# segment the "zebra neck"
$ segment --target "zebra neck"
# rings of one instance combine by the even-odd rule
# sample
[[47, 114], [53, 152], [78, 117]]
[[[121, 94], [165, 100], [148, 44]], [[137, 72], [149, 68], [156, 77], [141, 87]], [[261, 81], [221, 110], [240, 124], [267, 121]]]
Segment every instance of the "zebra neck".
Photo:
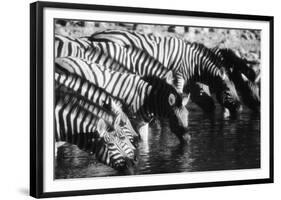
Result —
[[141, 114], [142, 118], [145, 122], [150, 122], [156, 117], [166, 117], [166, 113], [167, 114], [163, 109], [164, 109], [163, 100], [163, 96], [161, 95], [164, 95], [165, 88], [160, 86], [161, 87], [153, 85], [155, 86], [151, 88], [151, 91], [145, 100], [143, 105], [138, 113]]
[[219, 85], [223, 78], [222, 77], [220, 69], [222, 64], [220, 63], [220, 59], [218, 59], [216, 55], [209, 49], [203, 45], [202, 44], [194, 43], [186, 43], [185, 47], [184, 45], [184, 50], [182, 62], [182, 68], [180, 72], [181, 72], [186, 82], [191, 81], [200, 82], [215, 88], [218, 83]]

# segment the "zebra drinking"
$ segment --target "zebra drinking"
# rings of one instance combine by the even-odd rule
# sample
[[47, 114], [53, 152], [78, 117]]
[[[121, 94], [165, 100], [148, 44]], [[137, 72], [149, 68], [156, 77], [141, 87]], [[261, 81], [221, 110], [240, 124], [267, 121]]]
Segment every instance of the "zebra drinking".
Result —
[[105, 120], [98, 117], [92, 112], [90, 112], [84, 107], [88, 107], [87, 102], [83, 102], [83, 100], [75, 98], [70, 95], [63, 95], [60, 91], [56, 90], [55, 119], [55, 125], [56, 141], [65, 141], [70, 143], [75, 144], [81, 149], [95, 154], [96, 158], [102, 162], [118, 170], [123, 170], [133, 165], [134, 151], [124, 142], [117, 137], [115, 129], [114, 131]]
[[131, 74], [127, 74], [103, 68], [97, 64], [75, 57], [66, 57], [64, 58], [56, 58], [55, 63], [69, 72], [76, 74], [86, 79], [104, 90], [115, 98], [120, 99], [129, 109], [133, 113], [140, 119], [145, 122], [149, 122], [154, 118], [165, 118], [170, 120], [172, 131], [178, 137], [181, 142], [185, 142], [184, 135], [188, 126], [188, 112], [185, 106], [187, 99], [183, 99], [172, 86], [168, 84], [163, 80], [156, 77], [149, 77], [146, 81], [137, 75]]
[[[124, 112], [122, 111], [121, 102], [113, 98], [103, 90], [99, 87], [95, 86], [88, 81], [74, 74], [70, 74], [66, 72], [59, 74], [61, 73], [55, 72], [55, 78], [57, 86], [57, 90], [59, 89], [60, 91], [82, 99], [86, 102], [88, 102], [88, 107], [84, 108], [90, 111], [96, 113], [97, 116], [101, 118], [106, 119], [113, 124], [113, 116], [115, 119], [114, 128], [119, 130], [120, 133], [124, 133], [126, 137], [123, 137], [123, 139], [128, 139], [127, 144], [133, 148], [132, 145], [136, 146], [138, 141], [139, 135], [135, 131], [132, 126], [130, 121]], [[56, 71], [61, 71], [60, 66], [56, 66]], [[118, 127], [124, 127], [124, 130]], [[98, 109], [98, 113], [96, 109]], [[119, 135], [122, 136], [122, 134]]]
[[201, 44], [191, 43], [175, 37], [157, 37], [151, 34], [146, 35], [136, 32], [113, 30], [104, 31], [95, 33], [89, 38], [90, 41], [107, 42], [114, 42], [122, 46], [127, 46], [129, 45], [137, 47], [146, 51], [151, 55], [162, 63], [166, 67], [174, 71], [177, 75], [177, 79], [181, 80], [178, 87], [187, 92], [189, 92], [188, 87], [191, 82], [200, 82], [209, 85], [216, 94], [218, 101], [223, 107], [228, 109], [234, 116], [240, 108], [240, 101], [234, 86], [232, 82], [221, 68], [222, 63], [217, 58], [213, 52]]
[[225, 49], [213, 48], [212, 51], [214, 51], [216, 54], [222, 61], [227, 68], [226, 69], [229, 76], [234, 83], [237, 90], [242, 99], [244, 104], [252, 110], [256, 112], [260, 112], [260, 99], [259, 88], [256, 82], [257, 77], [255, 71], [248, 65], [254, 64], [258, 64], [255, 62], [246, 60], [239, 57], [230, 49]]

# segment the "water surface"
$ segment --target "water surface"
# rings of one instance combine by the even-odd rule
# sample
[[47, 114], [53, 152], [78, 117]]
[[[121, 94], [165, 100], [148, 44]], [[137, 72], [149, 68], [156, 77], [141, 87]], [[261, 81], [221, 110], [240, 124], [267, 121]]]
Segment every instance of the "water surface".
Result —
[[[254, 114], [245, 107], [243, 111], [236, 119], [224, 119], [221, 115], [219, 105], [215, 116], [208, 116], [192, 103], [189, 107], [190, 112], [189, 125], [190, 142], [186, 145], [180, 145], [176, 137], [170, 131], [168, 124], [164, 122], [152, 124], [147, 135], [139, 142], [138, 161], [134, 170], [134, 174], [149, 174], [170, 173], [199, 171], [224, 170], [245, 169], [260, 168], [260, 115]], [[58, 157], [60, 157], [55, 167], [55, 178], [77, 178], [88, 177], [125, 175], [123, 172], [119, 172], [96, 161], [94, 157], [80, 150], [75, 145], [67, 145], [67, 147], [59, 151]]]

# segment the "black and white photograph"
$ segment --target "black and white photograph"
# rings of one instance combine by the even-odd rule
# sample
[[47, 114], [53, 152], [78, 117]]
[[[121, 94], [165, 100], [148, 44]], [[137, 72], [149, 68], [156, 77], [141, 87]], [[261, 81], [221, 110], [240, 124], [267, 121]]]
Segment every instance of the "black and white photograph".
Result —
[[31, 43], [31, 73], [32, 90], [35, 97], [31, 99], [32, 127], [30, 139], [31, 149], [31, 194], [36, 197], [44, 197], [160, 190], [262, 183], [273, 183], [273, 31], [273, 18], [269, 16], [224, 14], [215, 13], [90, 5], [40, 2], [31, 6], [31, 15], [36, 17], [32, 20]]
[[81, 20], [54, 19], [55, 31], [54, 35], [55, 73], [55, 146], [56, 150], [55, 165], [55, 179], [81, 178], [86, 177], [135, 175], [245, 169], [260, 168], [260, 54], [260, 30], [166, 25], [117, 22], [109, 22]]

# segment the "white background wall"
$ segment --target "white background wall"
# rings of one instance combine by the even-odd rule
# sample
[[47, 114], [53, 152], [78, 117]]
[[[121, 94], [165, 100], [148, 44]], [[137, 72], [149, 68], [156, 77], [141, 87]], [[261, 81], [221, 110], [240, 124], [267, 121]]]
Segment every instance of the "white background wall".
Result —
[[[1, 33], [0, 42], [1, 59], [0, 86], [0, 154], [0, 199], [32, 199], [28, 197], [29, 179], [29, 3], [32, 1], [14, 0], [1, 1]], [[274, 15], [275, 19], [275, 63], [275, 130], [275, 183], [271, 184], [242, 186], [220, 187], [214, 188], [192, 189], [155, 192], [147, 192], [123, 194], [105, 195], [78, 197], [79, 199], [102, 199], [107, 200], [115, 198], [122, 199], [174, 199], [178, 198], [189, 199], [226, 199], [230, 200], [245, 199], [280, 199], [281, 178], [280, 153], [281, 112], [279, 103], [281, 99], [279, 87], [281, 83], [281, 70], [280, 49], [281, 30], [280, 26], [281, 18], [280, 5], [275, 1], [266, 1], [234, 0], [230, 1], [222, 0], [197, 0], [193, 1], [183, 0], [120, 0], [116, 1], [112, 0], [82, 0], [81, 3], [90, 3], [111, 5], [162, 8], [203, 11], [221, 12], [264, 15]], [[76, 197], [72, 197], [68, 199], [75, 199]]]

